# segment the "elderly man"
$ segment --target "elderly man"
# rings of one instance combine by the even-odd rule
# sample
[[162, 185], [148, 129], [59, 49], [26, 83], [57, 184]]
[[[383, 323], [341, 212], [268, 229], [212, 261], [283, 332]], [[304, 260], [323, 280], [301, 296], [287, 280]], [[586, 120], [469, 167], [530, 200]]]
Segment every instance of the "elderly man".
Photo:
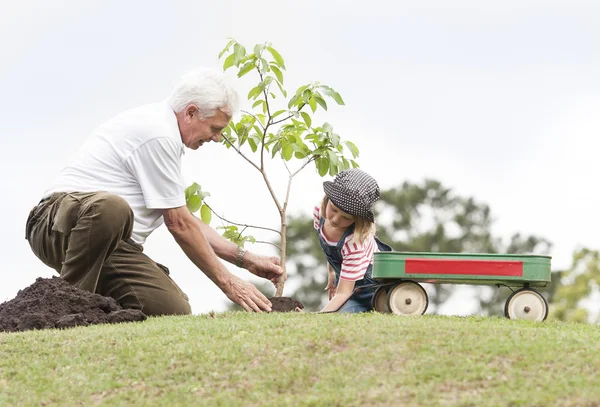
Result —
[[222, 74], [212, 70], [198, 69], [185, 75], [166, 102], [141, 106], [121, 113], [97, 128], [45, 193], [42, 200], [31, 212], [27, 221], [26, 237], [35, 255], [43, 262], [58, 272], [62, 278], [79, 288], [114, 298], [124, 308], [139, 309], [148, 315], [190, 314], [191, 310], [187, 297], [169, 275], [168, 269], [144, 255], [142, 245], [151, 232], [164, 222], [175, 240], [192, 262], [210, 278], [230, 299], [248, 311], [270, 311], [271, 303], [256, 287], [230, 273], [217, 257], [244, 268], [256, 275], [274, 281], [283, 273], [277, 259], [260, 256], [238, 248], [190, 213], [186, 206], [181, 168], [181, 159], [185, 147], [195, 149], [210, 141], [219, 141], [236, 108], [237, 94], [226, 82]]

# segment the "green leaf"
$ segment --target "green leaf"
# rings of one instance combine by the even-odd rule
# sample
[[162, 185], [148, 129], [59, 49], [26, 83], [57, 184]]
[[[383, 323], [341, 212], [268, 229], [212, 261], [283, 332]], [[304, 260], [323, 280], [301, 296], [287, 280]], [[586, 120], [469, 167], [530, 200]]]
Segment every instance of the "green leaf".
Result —
[[340, 167], [342, 170], [346, 170], [346, 169], [350, 168], [350, 163], [346, 158], [342, 156], [341, 158], [341, 162]]
[[220, 53], [219, 52], [218, 59], [219, 59], [230, 49], [231, 45], [233, 45], [236, 41], [233, 39], [231, 39]]
[[274, 65], [271, 65], [271, 68], [273, 72], [277, 78], [280, 83], [283, 84], [284, 82], [283, 75], [280, 69]]
[[339, 158], [335, 152], [331, 150], [329, 150], [328, 149], [327, 154], [329, 157], [331, 165], [335, 165], [336, 166], [340, 164]]
[[322, 177], [326, 175], [329, 170], [329, 164], [330, 166], [329, 159], [326, 157], [320, 157], [315, 160], [319, 175]]
[[275, 60], [279, 65], [280, 67], [285, 68], [284, 61], [281, 55], [272, 47], [268, 46], [267, 49], [272, 55]]
[[313, 133], [306, 135], [305, 138], [306, 141], [310, 141], [314, 143], [318, 141], [319, 137], [319, 136]]
[[355, 168], [359, 167], [358, 163], [356, 161], [352, 160], [350, 161], [351, 163], [353, 168]]
[[339, 165], [332, 163], [334, 162], [330, 162], [329, 170], [329, 174], [332, 176], [333, 176], [337, 175], [339, 171], [338, 166]]
[[310, 98], [311, 98], [312, 93], [310, 89], [307, 89], [302, 92], [302, 98], [304, 102], [304, 103], [308, 103]]
[[209, 224], [210, 224], [212, 216], [212, 213], [210, 209], [207, 205], [202, 205], [200, 212], [201, 218], [204, 223], [208, 225]]
[[317, 103], [314, 97], [310, 98], [308, 103], [313, 113], [316, 112], [317, 104]]
[[234, 54], [234, 60], [233, 64], [238, 67], [240, 63], [246, 54], [246, 50], [245, 49], [241, 44], [237, 43], [235, 43], [234, 47], [234, 51], [233, 56]]
[[345, 105], [345, 104], [341, 96], [338, 92], [333, 91], [331, 92], [331, 96], [338, 104], [339, 105]]
[[314, 97], [316, 101], [323, 109], [327, 111], [327, 105], [324, 99], [322, 99], [319, 95], [315, 94]]
[[340, 141], [340, 136], [338, 134], [334, 133], [333, 133], [331, 137], [332, 143], [335, 148], [338, 148]]
[[187, 201], [191, 196], [192, 196], [196, 194], [197, 192], [201, 190], [201, 189], [200, 185], [195, 182], [185, 189], [185, 197]]
[[232, 66], [233, 66], [235, 58], [235, 56], [234, 54], [230, 54], [225, 60], [223, 66], [223, 70], [225, 71]]
[[279, 110], [274, 113], [273, 114], [271, 117], [274, 118], [288, 111], [283, 109], [281, 110]]
[[346, 141], [345, 144], [347, 146], [351, 153], [353, 157], [353, 158], [357, 158], [359, 155], [359, 150], [355, 144], [349, 141]]
[[306, 154], [305, 153], [300, 151], [296, 151], [294, 154], [295, 158], [299, 159], [303, 159], [306, 158]]
[[269, 65], [267, 61], [263, 58], [260, 58], [260, 62], [261, 70], [260, 68], [261, 73], [265, 74], [266, 73], [269, 71]]
[[279, 150], [281, 149], [282, 143], [280, 139], [274, 146], [271, 153], [272, 153], [272, 158], [274, 158], [274, 157]]
[[282, 151], [282, 156], [284, 160], [289, 161], [291, 158], [294, 151], [293, 152], [293, 148], [291, 144], [287, 144], [283, 146]]
[[247, 62], [240, 70], [237, 76], [238, 76], [239, 79], [249, 72], [255, 67], [254, 62], [252, 59], [251, 61]]
[[305, 123], [306, 123], [307, 127], [311, 127], [312, 122], [311, 118], [309, 114], [305, 112], [301, 112], [301, 114], [303, 118]]
[[254, 139], [250, 138], [248, 138], [248, 143], [250, 146], [252, 151], [255, 152], [257, 151], [257, 145]]
[[248, 100], [254, 99], [261, 94], [262, 91], [259, 86], [255, 86], [257, 87], [252, 88], [248, 94]]
[[277, 84], [281, 92], [284, 97], [287, 97], [287, 91], [283, 88], [282, 84], [278, 81], [276, 81]]
[[187, 200], [186, 205], [190, 212], [193, 213], [199, 210], [202, 204], [200, 197], [197, 195], [193, 195]]
[[300, 96], [304, 91], [310, 87], [310, 83], [309, 85], [305, 85], [300, 87], [300, 88], [297, 89], [296, 94], [296, 95]]
[[326, 122], [326, 124], [325, 122], [322, 129], [324, 133], [330, 133], [334, 130], [333, 129], [332, 125]]
[[263, 87], [262, 91], [263, 89], [264, 91], [273, 80], [274, 78], [271, 76], [266, 76], [262, 82], [260, 82], [264, 85], [260, 85], [260, 84], [258, 85]]
[[290, 100], [288, 104], [288, 109], [291, 109], [296, 103], [300, 96], [298, 95], [294, 95]]
[[256, 44], [254, 47], [254, 54], [258, 57], [261, 53], [265, 46], [264, 44]]

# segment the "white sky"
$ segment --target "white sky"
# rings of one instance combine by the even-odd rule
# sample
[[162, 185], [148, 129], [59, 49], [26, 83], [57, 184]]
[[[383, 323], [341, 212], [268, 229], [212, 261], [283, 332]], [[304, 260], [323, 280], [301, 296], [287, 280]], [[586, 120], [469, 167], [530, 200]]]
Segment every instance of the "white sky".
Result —
[[[573, 250], [579, 245], [600, 248], [596, 230], [600, 224], [600, 191], [597, 186], [600, 121], [600, 6], [595, 1], [505, 1], [499, 2], [447, 1], [305, 1], [270, 0], [202, 2], [196, 1], [0, 1], [0, 161], [4, 185], [1, 207], [6, 221], [0, 244], [3, 279], [0, 285], [0, 302], [9, 299], [39, 276], [50, 277], [53, 272], [36, 259], [23, 236], [27, 214], [53, 178], [95, 126], [124, 109], [164, 99], [180, 75], [198, 64], [218, 68], [217, 55], [231, 35], [251, 49], [256, 42], [271, 41], [286, 59], [288, 92], [314, 79], [330, 85], [342, 94], [347, 106], [333, 108], [317, 120], [331, 122], [339, 135], [359, 145], [361, 167], [378, 179], [382, 189], [433, 176], [460, 193], [490, 204], [496, 219], [495, 232], [506, 237], [517, 231], [544, 236], [553, 242], [553, 268], [568, 267]], [[218, 145], [207, 145], [185, 155], [184, 170], [187, 182], [196, 181], [212, 194], [210, 203], [232, 220], [277, 227], [277, 213], [257, 173], [232, 151]], [[145, 253], [170, 267], [174, 278], [190, 296], [194, 313], [225, 309], [225, 296], [185, 257], [163, 226], [148, 239]], [[322, 193], [321, 179], [309, 168], [294, 183], [289, 212], [307, 212]], [[248, 93], [250, 81], [237, 81], [241, 96]], [[452, 313], [467, 313], [465, 302], [445, 311]], [[274, 181], [283, 193], [285, 178], [279, 175]], [[270, 247], [255, 245], [252, 250], [270, 254]]]

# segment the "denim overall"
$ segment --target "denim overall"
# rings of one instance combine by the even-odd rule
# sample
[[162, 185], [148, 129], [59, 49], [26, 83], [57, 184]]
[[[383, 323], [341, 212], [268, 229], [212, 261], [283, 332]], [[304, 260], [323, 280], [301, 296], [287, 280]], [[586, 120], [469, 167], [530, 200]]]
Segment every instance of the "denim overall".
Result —
[[[376, 288], [373, 286], [377, 283], [372, 279], [372, 271], [373, 265], [370, 263], [363, 278], [355, 282], [355, 288], [352, 295], [339, 311], [341, 313], [355, 313], [371, 311], [373, 308], [372, 301]], [[321, 232], [325, 219], [321, 217], [319, 223], [319, 228], [318, 233], [319, 241], [328, 261], [335, 273], [335, 286], [338, 286], [341, 271], [342, 259], [342, 249], [346, 239], [350, 234], [354, 232], [354, 224], [349, 227], [344, 233], [335, 246], [330, 245], [324, 240]], [[375, 238], [379, 251], [392, 251], [392, 248], [388, 245]]]

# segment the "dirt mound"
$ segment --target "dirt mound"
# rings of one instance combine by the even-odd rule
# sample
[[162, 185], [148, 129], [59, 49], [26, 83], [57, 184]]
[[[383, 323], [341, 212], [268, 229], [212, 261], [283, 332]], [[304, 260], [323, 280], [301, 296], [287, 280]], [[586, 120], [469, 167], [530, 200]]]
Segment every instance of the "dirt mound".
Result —
[[272, 312], [287, 312], [294, 311], [298, 308], [303, 309], [304, 305], [300, 302], [292, 298], [286, 297], [273, 297], [268, 299], [272, 305]]
[[119, 306], [114, 299], [78, 289], [57, 276], [47, 279], [39, 278], [30, 286], [18, 292], [17, 296], [13, 299], [0, 304], [0, 331], [12, 332], [36, 329], [63, 328], [96, 324], [142, 321], [148, 317], [139, 310], [126, 310]]

